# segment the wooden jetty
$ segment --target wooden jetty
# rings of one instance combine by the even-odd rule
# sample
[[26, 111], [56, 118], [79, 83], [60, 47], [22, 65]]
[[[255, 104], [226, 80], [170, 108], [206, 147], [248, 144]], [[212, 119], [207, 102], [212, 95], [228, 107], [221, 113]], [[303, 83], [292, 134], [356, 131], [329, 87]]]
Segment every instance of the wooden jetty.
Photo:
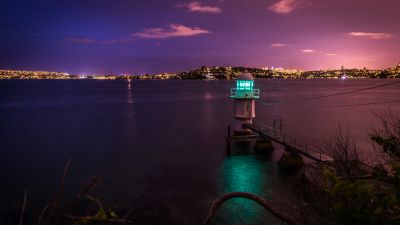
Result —
[[263, 138], [269, 139], [285, 147], [286, 151], [292, 151], [297, 153], [304, 157], [316, 162], [325, 163], [333, 161], [331, 157], [326, 155], [322, 153], [321, 149], [317, 149], [316, 147], [312, 147], [308, 144], [302, 145], [296, 142], [296, 139], [290, 141], [285, 138], [285, 134], [282, 134], [282, 132], [277, 132], [277, 130], [273, 128], [260, 123], [259, 125], [253, 124], [248, 124], [244, 126], [249, 129], [253, 131]]

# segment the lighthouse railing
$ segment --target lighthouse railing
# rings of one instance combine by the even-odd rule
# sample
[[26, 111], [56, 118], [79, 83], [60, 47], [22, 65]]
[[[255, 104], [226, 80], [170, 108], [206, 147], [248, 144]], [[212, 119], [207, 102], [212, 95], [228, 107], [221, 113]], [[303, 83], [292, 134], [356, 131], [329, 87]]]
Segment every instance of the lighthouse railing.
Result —
[[258, 89], [245, 90], [234, 88], [232, 88], [231, 91], [230, 97], [235, 98], [250, 98], [248, 99], [256, 98], [258, 99], [260, 95], [260, 90]]

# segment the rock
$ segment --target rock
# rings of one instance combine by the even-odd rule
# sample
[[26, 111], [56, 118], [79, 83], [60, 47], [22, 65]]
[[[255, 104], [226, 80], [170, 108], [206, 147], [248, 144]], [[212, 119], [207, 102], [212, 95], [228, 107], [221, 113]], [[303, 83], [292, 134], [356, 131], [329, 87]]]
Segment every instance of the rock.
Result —
[[289, 170], [293, 170], [301, 168], [304, 164], [303, 158], [297, 153], [287, 151], [283, 153], [278, 163], [279, 167], [283, 169]]
[[264, 154], [272, 152], [274, 149], [273, 145], [271, 140], [259, 139], [261, 140], [257, 140], [254, 147], [254, 153], [257, 154]]

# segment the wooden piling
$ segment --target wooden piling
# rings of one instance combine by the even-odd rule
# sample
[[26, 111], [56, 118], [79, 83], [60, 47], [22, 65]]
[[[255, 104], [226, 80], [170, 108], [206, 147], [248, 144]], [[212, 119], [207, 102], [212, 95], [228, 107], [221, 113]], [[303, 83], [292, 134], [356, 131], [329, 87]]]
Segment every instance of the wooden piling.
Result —
[[231, 127], [232, 126], [228, 125], [227, 130], [227, 137], [226, 142], [227, 140], [226, 147], [226, 154], [229, 155], [231, 154], [231, 145], [230, 141]]

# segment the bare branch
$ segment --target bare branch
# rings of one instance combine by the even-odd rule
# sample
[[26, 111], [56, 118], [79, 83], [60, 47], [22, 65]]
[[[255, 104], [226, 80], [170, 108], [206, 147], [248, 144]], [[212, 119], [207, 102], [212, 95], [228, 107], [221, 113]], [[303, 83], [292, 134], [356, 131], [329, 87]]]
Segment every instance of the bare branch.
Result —
[[27, 201], [27, 190], [25, 190], [24, 195], [23, 201], [21, 209], [20, 220], [19, 225], [23, 225], [23, 221], [26, 207]]
[[227, 200], [231, 198], [237, 197], [241, 197], [250, 199], [258, 203], [273, 215], [291, 225], [297, 225], [298, 223], [291, 217], [278, 211], [272, 207], [270, 203], [263, 199], [253, 194], [244, 192], [232, 192], [222, 196], [213, 202], [212, 206], [207, 217], [204, 222], [203, 225], [207, 225], [211, 223], [211, 221], [215, 214], [217, 209]]
[[50, 205], [49, 203], [47, 204], [46, 204], [44, 208], [42, 210], [39, 217], [37, 225], [41, 225], [43, 215], [44, 215]]
[[122, 219], [104, 219], [93, 217], [88, 216], [84, 217], [75, 216], [67, 214], [65, 214], [66, 217], [70, 219], [77, 220], [83, 220], [94, 221], [98, 221], [114, 223], [120, 223], [124, 224], [128, 223], [132, 223], [133, 222], [128, 220]]
[[50, 224], [55, 212], [57, 208], [62, 195], [64, 190], [65, 182], [69, 169], [70, 164], [71, 162], [71, 158], [68, 158], [68, 159], [65, 165], [62, 177], [60, 183], [59, 188], [53, 200], [50, 204], [48, 212], [45, 218], [43, 223], [44, 225], [48, 225]]
[[357, 140], [355, 136], [348, 130], [344, 132], [340, 125], [338, 131], [327, 139], [323, 144], [323, 150], [333, 158], [333, 165], [337, 173], [341, 176], [343, 176], [348, 179], [352, 179], [359, 175], [360, 171], [360, 167], [363, 163], [363, 158], [362, 153], [357, 144]]
[[85, 197], [90, 191], [97, 183], [100, 179], [99, 177], [92, 177], [90, 181], [83, 191], [79, 192], [73, 201], [71, 203], [68, 208], [66, 212], [70, 211], [75, 205], [78, 201], [80, 199], [83, 197]]

